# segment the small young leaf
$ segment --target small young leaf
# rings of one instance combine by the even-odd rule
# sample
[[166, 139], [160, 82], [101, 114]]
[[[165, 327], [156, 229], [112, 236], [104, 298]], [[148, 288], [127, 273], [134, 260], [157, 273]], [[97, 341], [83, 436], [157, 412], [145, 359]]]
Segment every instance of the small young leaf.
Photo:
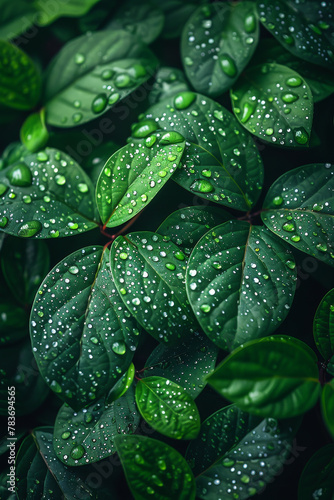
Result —
[[259, 27], [254, 2], [244, 1], [237, 3], [226, 3], [218, 2], [198, 8], [186, 23], [182, 33], [181, 52], [184, 67], [187, 77], [197, 91], [211, 96], [217, 96], [229, 89], [237, 79], [253, 55], [259, 39]]
[[127, 481], [135, 500], [146, 500], [151, 497], [159, 498], [163, 499], [172, 498], [179, 500], [195, 500], [195, 482], [190, 468], [180, 453], [163, 442], [150, 438], [142, 436], [122, 436], [120, 435], [115, 437], [114, 442], [118, 453], [120, 457]]
[[179, 134], [172, 133], [160, 134], [153, 133], [156, 129], [156, 124], [151, 121], [137, 129], [133, 134], [143, 138], [133, 141], [112, 155], [106, 163], [97, 182], [96, 195], [98, 208], [102, 220], [107, 227], [115, 227], [127, 221], [143, 209], [156, 195], [175, 171], [181, 159], [185, 145], [184, 138]]
[[111, 271], [118, 291], [124, 303], [134, 317], [153, 337], [169, 346], [179, 343], [189, 336], [193, 331], [195, 321], [186, 296], [184, 279], [185, 267], [185, 255], [177, 246], [166, 238], [155, 233], [147, 231], [143, 231], [116, 238], [110, 250], [110, 257]]
[[227, 222], [210, 230], [199, 240], [190, 257], [187, 268], [186, 277], [187, 294], [195, 315], [204, 331], [212, 341], [222, 349], [231, 350], [249, 340], [261, 337], [273, 332], [285, 318], [292, 303], [296, 284], [296, 276], [295, 263], [292, 255], [288, 249], [264, 227], [252, 226], [247, 222], [235, 220]]
[[206, 385], [205, 376], [212, 372], [216, 363], [218, 350], [206, 337], [194, 332], [190, 342], [187, 342], [173, 348], [165, 346], [161, 344], [154, 349], [145, 363], [144, 377], [153, 376], [168, 378], [184, 388], [191, 397], [195, 399], [199, 395]]
[[0, 171], [0, 191], [1, 195], [0, 218], [0, 227], [7, 233], [21, 237], [54, 238], [78, 234], [97, 227], [97, 211], [95, 205], [93, 186], [89, 178], [77, 163], [73, 161], [71, 157], [58, 150], [47, 148], [46, 150], [27, 156], [10, 166]]
[[152, 86], [152, 90], [150, 92], [148, 96], [149, 103], [152, 105], [166, 98], [168, 98], [178, 93], [190, 90], [186, 78], [183, 72], [176, 68], [168, 67], [164, 67], [159, 68], [155, 75], [155, 80]]
[[32, 60], [21, 50], [12, 44], [0, 39], [0, 103], [11, 108], [22, 110], [27, 110], [32, 108], [36, 105], [40, 95], [40, 89], [41, 85], [40, 76]]
[[334, 491], [334, 444], [329, 444], [319, 449], [311, 458], [306, 465], [301, 475], [298, 490], [298, 500], [313, 500], [317, 498], [321, 498], [321, 500], [332, 500]]
[[330, 163], [321, 164], [317, 163], [296, 168], [284, 174], [276, 180], [270, 188], [263, 204], [264, 210], [261, 215], [263, 221], [270, 230], [298, 249], [319, 259], [330, 265], [334, 266], [334, 227], [333, 223], [334, 207], [334, 168]]
[[80, 3], [76, 0], [56, 0], [56, 5], [52, 8], [42, 0], [34, 0], [33, 3], [38, 12], [37, 19], [39, 26], [44, 26], [48, 25], [53, 22], [60, 17], [77, 17], [82, 16], [88, 12], [94, 5], [101, 0], [80, 0]]
[[245, 71], [231, 91], [231, 98], [234, 113], [242, 125], [249, 131], [264, 141], [280, 146], [291, 147], [308, 146], [313, 116], [313, 98], [311, 90], [305, 80], [297, 73], [288, 67], [274, 63], [272, 64], [264, 64], [250, 67]]
[[82, 124], [99, 116], [142, 84], [151, 76], [157, 66], [157, 60], [151, 51], [135, 37], [124, 31], [118, 30], [114, 31], [101, 31], [93, 33], [88, 33], [71, 41], [65, 45], [52, 61], [47, 72], [45, 87], [45, 95], [46, 123], [60, 127], [72, 127]]
[[53, 440], [54, 449], [58, 458], [67, 465], [72, 466], [81, 466], [90, 463], [96, 462], [114, 453], [115, 449], [113, 442], [114, 437], [119, 434], [132, 434], [136, 429], [140, 420], [140, 416], [136, 408], [133, 387], [127, 393], [116, 401], [108, 405], [102, 400], [98, 401], [86, 408], [76, 412], [68, 405], [64, 404], [59, 411], [56, 419]]
[[312, 350], [304, 343], [294, 338], [285, 336], [267, 337], [262, 339], [250, 342], [238, 348], [227, 357], [207, 379], [208, 383], [213, 387], [225, 398], [237, 404], [239, 408], [252, 414], [263, 417], [288, 418], [304, 413], [315, 405], [320, 395], [321, 388], [318, 378], [317, 358]]
[[188, 394], [184, 388], [168, 379], [157, 376], [150, 376], [138, 381], [135, 395], [138, 408], [142, 416], [151, 426], [155, 430], [166, 436], [177, 439], [194, 439], [198, 434], [200, 427], [200, 416], [196, 405], [192, 397]]
[[106, 394], [128, 368], [130, 364], [138, 342], [138, 330], [133, 319], [125, 308], [115, 288], [108, 266], [109, 250], [103, 251], [102, 247], [86, 247], [71, 254], [54, 267], [42, 283], [32, 308], [31, 319], [31, 339], [34, 353], [40, 372], [52, 390], [63, 400], [69, 403], [72, 408], [79, 409]]
[[333, 379], [323, 387], [321, 398], [321, 402], [323, 418], [329, 432], [334, 440], [334, 381]]
[[133, 363], [131, 363], [128, 369], [116, 383], [111, 389], [106, 398], [106, 404], [110, 404], [114, 401], [122, 397], [128, 390], [131, 386], [133, 382], [135, 374], [135, 367]]
[[315, 314], [313, 326], [313, 333], [315, 342], [318, 349], [321, 354], [327, 362], [334, 363], [334, 289], [332, 289], [324, 296], [319, 305]]
[[43, 148], [47, 143], [49, 138], [49, 134], [45, 124], [45, 110], [43, 107], [40, 112], [30, 115], [25, 121], [22, 126], [20, 130], [20, 138], [25, 147], [31, 152], [35, 152]]

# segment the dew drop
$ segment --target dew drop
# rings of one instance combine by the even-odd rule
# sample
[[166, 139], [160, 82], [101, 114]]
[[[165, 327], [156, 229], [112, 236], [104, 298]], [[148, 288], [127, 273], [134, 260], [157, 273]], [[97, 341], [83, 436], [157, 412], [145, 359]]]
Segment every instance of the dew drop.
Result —
[[55, 180], [57, 185], [62, 186], [66, 184], [66, 180], [65, 176], [61, 175], [56, 175]]
[[228, 76], [232, 78], [236, 76], [237, 72], [237, 69], [234, 60], [227, 54], [222, 54], [219, 60], [222, 71]]
[[7, 174], [7, 177], [10, 183], [15, 186], [26, 187], [31, 185], [32, 183], [32, 177], [31, 172], [27, 165], [23, 164], [25, 163], [21, 163], [16, 165], [15, 165], [11, 168]]
[[214, 187], [212, 185], [208, 180], [198, 179], [197, 179], [190, 185], [190, 189], [196, 192], [207, 193], [214, 191]]
[[172, 263], [167, 262], [165, 265], [166, 268], [172, 271], [175, 270], [176, 266]]
[[0, 228], [2, 228], [2, 229], [6, 227], [8, 223], [8, 218], [4, 216], [2, 217], [0, 217]]
[[68, 270], [71, 274], [75, 275], [79, 273], [79, 268], [77, 266], [73, 265], [74, 266], [70, 266]]
[[77, 460], [82, 458], [86, 452], [85, 448], [81, 445], [77, 445], [71, 450], [70, 454], [71, 458]]
[[83, 54], [79, 53], [78, 53], [76, 54], [75, 55], [75, 63], [78, 65], [82, 65], [85, 61], [85, 56]]
[[70, 431], [66, 431], [62, 433], [61, 438], [65, 440], [66, 440], [70, 437], [71, 433]]
[[114, 74], [114, 71], [110, 70], [111, 69], [107, 69], [103, 71], [101, 75], [102, 80], [108, 80], [112, 78]]
[[266, 134], [266, 135], [270, 136], [273, 135], [274, 131], [273, 128], [267, 128], [265, 132]]
[[119, 99], [120, 97], [119, 93], [112, 93], [108, 98], [108, 104], [111, 105], [115, 104]]
[[72, 115], [72, 119], [74, 123], [78, 123], [82, 120], [83, 116], [82, 113], [81, 113], [77, 112], [79, 113], [75, 113]]
[[293, 130], [295, 140], [297, 143], [302, 145], [307, 143], [309, 139], [309, 136], [305, 129], [302, 127], [298, 128]]
[[42, 226], [41, 222], [34, 220], [25, 223], [19, 228], [18, 232], [18, 236], [23, 237], [31, 237], [35, 235], [42, 230]]
[[291, 77], [286, 80], [286, 84], [292, 87], [300, 87], [298, 86], [302, 85], [302, 79], [299, 77]]
[[196, 94], [192, 92], [187, 91], [179, 93], [175, 96], [174, 101], [174, 105], [176, 109], [181, 110], [188, 108], [195, 100], [196, 98]]
[[119, 256], [121, 258], [119, 259], [126, 260], [128, 258], [128, 254], [125, 252], [121, 252]]
[[78, 190], [82, 193], [87, 193], [89, 190], [88, 185], [85, 183], [79, 183], [78, 186]]
[[185, 140], [184, 138], [180, 133], [172, 131], [173, 132], [168, 132], [163, 135], [160, 140], [160, 144], [162, 145], [167, 144], [174, 144], [182, 142]]
[[151, 148], [155, 143], [157, 139], [158, 138], [154, 135], [150, 135], [152, 136], [147, 137], [145, 141], [145, 146], [149, 148]]
[[242, 115], [240, 119], [241, 123], [246, 123], [249, 119], [253, 113], [255, 109], [254, 105], [248, 102], [245, 102], [243, 106]]
[[[140, 138], [144, 138], [156, 131], [158, 127], [158, 125], [155, 121], [151, 120], [145, 120], [135, 125], [132, 132], [133, 137]], [[155, 137], [155, 139], [152, 145], [153, 145], [156, 139], [156, 135], [151, 137]]]
[[4, 195], [8, 189], [8, 186], [2, 183], [0, 183], [0, 196]]
[[277, 196], [273, 198], [272, 203], [276, 206], [280, 206], [283, 202], [283, 198], [281, 196]]
[[252, 33], [255, 31], [256, 27], [256, 19], [254, 15], [253, 14], [249, 14], [245, 17], [244, 24], [244, 28], [247, 33]]
[[298, 95], [293, 93], [294, 92], [287, 92], [283, 94], [282, 97], [283, 102], [288, 103], [292, 103], [298, 100], [299, 98], [299, 96]]
[[291, 240], [291, 241], [295, 242], [299, 242], [301, 238], [300, 237], [299, 235], [294, 235], [290, 238]]
[[125, 88], [130, 87], [134, 85], [134, 83], [130, 76], [127, 74], [119, 74], [115, 79], [115, 85], [119, 88]]
[[108, 99], [106, 94], [104, 93], [100, 93], [102, 94], [97, 95], [93, 101], [92, 100], [91, 108], [93, 112], [93, 113], [97, 114], [103, 112], [106, 108], [108, 103]]
[[124, 355], [126, 352], [126, 344], [122, 341], [117, 341], [112, 344], [112, 349], [116, 354], [120, 355]]
[[295, 231], [295, 227], [293, 223], [288, 223], [288, 222], [283, 224], [282, 229], [288, 232], [292, 232]]
[[202, 312], [207, 313], [209, 313], [211, 309], [211, 306], [207, 304], [202, 304], [200, 308]]
[[326, 244], [324, 243], [320, 243], [316, 245], [317, 250], [319, 250], [319, 251], [324, 253], [327, 252], [327, 248], [328, 249]]

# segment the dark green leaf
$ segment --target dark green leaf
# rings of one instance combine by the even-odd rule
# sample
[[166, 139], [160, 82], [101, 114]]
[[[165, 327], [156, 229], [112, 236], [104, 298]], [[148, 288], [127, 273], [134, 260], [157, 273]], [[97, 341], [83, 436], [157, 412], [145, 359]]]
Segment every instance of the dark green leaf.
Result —
[[[0, 496], [1, 500], [17, 500], [17, 497], [15, 493], [15, 481], [14, 479], [12, 485], [9, 484], [9, 476], [11, 472], [12, 477], [15, 477], [15, 472], [13, 476], [13, 471], [8, 467], [4, 469], [3, 469], [1, 473], [0, 474]], [[11, 490], [8, 490], [10, 486]]]
[[321, 402], [323, 418], [328, 430], [334, 440], [334, 378], [329, 383], [325, 384], [322, 391]]
[[101, 0], [56, 0], [51, 9], [49, 4], [43, 0], [33, 0], [33, 4], [37, 10], [38, 14], [37, 21], [40, 26], [44, 26], [48, 25], [53, 22], [60, 17], [78, 17], [83, 15], [87, 13], [94, 5]]
[[313, 500], [318, 498], [322, 500], [333, 500], [334, 490], [334, 444], [330, 444], [319, 449], [311, 458], [306, 465], [300, 478], [298, 493], [298, 500]]
[[41, 286], [34, 302], [31, 315], [31, 336], [34, 353], [40, 371], [51, 389], [62, 399], [77, 410], [105, 395], [128, 368], [130, 364], [138, 342], [138, 331], [133, 320], [120, 299], [114, 285], [108, 266], [109, 250], [103, 251], [102, 247], [87, 247], [73, 253], [60, 262], [47, 276]]
[[284, 47], [298, 57], [310, 62], [326, 67], [330, 67], [334, 68], [334, 39], [333, 6], [332, 1], [324, 2], [318, 2], [318, 0], [311, 0], [301, 2], [298, 0], [258, 0], [258, 13], [261, 21], [264, 25]]
[[[322, 299], [318, 307], [314, 318], [313, 329], [314, 340], [319, 351], [326, 361], [329, 361], [334, 355], [334, 289], [332, 289]], [[334, 357], [332, 361], [334, 363]]]
[[77, 163], [69, 156], [58, 150], [48, 148], [45, 150], [25, 157], [0, 172], [0, 227], [7, 233], [21, 237], [54, 238], [78, 234], [94, 228], [98, 225], [93, 186], [89, 178]]
[[147, 80], [153, 73], [157, 64], [157, 60], [151, 51], [135, 37], [124, 31], [118, 30], [116, 31], [101, 31], [92, 34], [88, 33], [71, 41], [63, 47], [50, 64], [46, 78], [45, 93], [46, 123], [60, 127], [72, 127], [87, 122], [101, 115]]
[[22, 159], [26, 156], [30, 155], [30, 153], [24, 145], [19, 142], [13, 142], [8, 145], [3, 152], [0, 161], [0, 170], [2, 170], [6, 167], [12, 164], [17, 162], [18, 160]]
[[19, 302], [23, 304], [31, 304], [33, 301], [38, 288], [49, 269], [49, 262], [50, 260], [48, 247], [43, 241], [33, 240], [25, 240], [8, 237], [5, 242], [3, 251], [1, 255], [1, 263], [2, 271], [9, 287]]
[[10, 337], [13, 336], [15, 342], [18, 334], [13, 332], [24, 329], [26, 330], [28, 317], [27, 312], [23, 308], [19, 306], [13, 301], [9, 299], [3, 299], [0, 304], [0, 325], [1, 343], [4, 343], [4, 339], [8, 336], [6, 343], [12, 343]]
[[200, 206], [193, 206], [191, 207], [185, 207], [174, 212], [170, 215], [165, 220], [159, 227], [156, 232], [162, 235], [167, 236], [177, 245], [184, 251], [186, 255], [189, 255], [192, 249], [199, 240], [209, 229], [218, 225], [232, 218], [233, 217], [224, 210], [209, 206], [204, 207]]
[[184, 388], [168, 379], [157, 376], [150, 376], [138, 381], [135, 395], [138, 408], [142, 416], [151, 426], [155, 430], [166, 436], [177, 439], [194, 439], [198, 434], [200, 427], [200, 416], [196, 405], [193, 399]]
[[321, 260], [330, 265], [334, 266], [334, 226], [333, 222], [334, 208], [334, 167], [328, 163], [322, 164], [318, 163], [304, 166], [294, 169], [282, 175], [271, 187], [265, 199], [263, 206], [265, 210], [262, 214], [262, 219], [269, 229], [296, 248]]
[[251, 136], [238, 122], [233, 115], [219, 104], [206, 97], [190, 92], [184, 92], [159, 103], [149, 109], [143, 119], [154, 119], [160, 128], [176, 131], [184, 135], [185, 139], [192, 144], [186, 147], [183, 158], [184, 166], [174, 174], [173, 179], [191, 192], [203, 198], [240, 210], [249, 210], [257, 200], [261, 192], [263, 179], [263, 168], [261, 158]]
[[189, 90], [189, 87], [184, 74], [182, 71], [176, 68], [168, 67], [162, 67], [158, 69], [155, 75], [155, 80], [152, 86], [152, 88], [148, 96], [149, 101], [152, 105], [168, 97], [170, 97], [178, 93]]
[[89, 176], [95, 186], [96, 186], [97, 181], [103, 167], [110, 156], [120, 149], [120, 145], [112, 141], [108, 141], [100, 146], [95, 147], [92, 153], [86, 158], [84, 158], [81, 166], [86, 172]]
[[162, 34], [164, 38], [175, 38], [180, 36], [182, 32], [184, 26], [187, 21], [191, 15], [196, 9], [198, 5], [207, 3], [207, 0], [153, 0], [155, 4], [162, 8], [165, 15], [165, 22]]
[[156, 195], [175, 171], [181, 159], [185, 145], [183, 137], [175, 132], [163, 134], [150, 133], [155, 131], [156, 126], [144, 125], [133, 133], [143, 139], [136, 139], [112, 155], [106, 163], [97, 182], [96, 194], [97, 204], [101, 218], [106, 227], [115, 227], [127, 221], [143, 209]]
[[216, 362], [218, 350], [206, 337], [194, 332], [190, 342], [184, 343], [174, 348], [167, 347], [161, 344], [154, 349], [145, 364], [144, 377], [149, 376], [157, 376], [167, 378], [180, 385], [195, 399], [204, 388], [206, 384], [205, 377], [214, 369]]
[[244, 1], [237, 3], [222, 3], [218, 2], [198, 8], [192, 15], [185, 25], [182, 35], [181, 50], [183, 64], [186, 74], [192, 85], [197, 91], [212, 96], [217, 96], [229, 89], [237, 79], [253, 55], [259, 39], [259, 27], [254, 2]]
[[244, 346], [239, 347], [224, 360], [207, 380], [223, 397], [237, 404], [239, 408], [252, 414], [264, 417], [289, 418], [304, 413], [315, 405], [320, 395], [321, 388], [318, 378], [317, 358], [311, 348], [304, 343], [294, 338], [285, 336], [269, 337], [249, 342]]
[[0, 39], [0, 103], [11, 108], [26, 110], [33, 108], [39, 99], [41, 82], [39, 74], [32, 60], [22, 51], [12, 44]]
[[[32, 32], [30, 30], [37, 18], [37, 12], [32, 3], [25, 0], [15, 0], [15, 2], [11, 2], [7, 0], [0, 0], [1, 21], [0, 22], [0, 38], [5, 39], [12, 39], [28, 30], [30, 37]], [[22, 38], [27, 44], [27, 39]]]
[[185, 269], [185, 255], [177, 246], [166, 238], [155, 233], [147, 231], [129, 234], [125, 237], [119, 236], [114, 242], [111, 248], [110, 255], [111, 271], [118, 291], [125, 305], [140, 324], [158, 341], [171, 345], [179, 343], [193, 331], [194, 323], [194, 318], [186, 296], [184, 279]]
[[105, 405], [104, 401], [100, 400], [85, 409], [76, 412], [66, 404], [62, 406], [58, 413], [55, 424], [53, 443], [54, 449], [58, 458], [67, 465], [72, 466], [81, 466], [90, 463], [96, 462], [114, 453], [115, 449], [113, 442], [114, 437], [119, 434], [126, 434], [135, 432], [140, 420], [140, 416], [136, 408], [133, 387], [123, 396], [109, 405]]
[[40, 112], [30, 115], [25, 121], [22, 126], [20, 130], [20, 137], [22, 142], [25, 146], [30, 152], [35, 152], [44, 147], [48, 141], [49, 137], [49, 134], [45, 124], [45, 110], [43, 107]]
[[160, 499], [195, 500], [195, 490], [196, 490], [194, 478], [188, 465], [182, 456], [174, 449], [166, 444], [154, 439], [142, 436], [117, 436], [114, 441], [118, 453], [120, 457], [127, 481], [135, 500], [146, 500], [150, 497]]
[[106, 27], [108, 29], [117, 30], [121, 29], [135, 35], [145, 43], [149, 44], [155, 40], [160, 34], [163, 28], [164, 22], [164, 15], [161, 9], [149, 0], [144, 1], [140, 4], [135, 0], [126, 0], [121, 6], [111, 21]]
[[279, 474], [291, 448], [294, 429], [289, 423], [282, 424], [271, 418], [262, 421], [257, 417], [251, 416], [237, 408], [234, 404], [226, 407], [210, 416], [201, 426], [201, 431], [197, 439], [190, 443], [187, 451], [186, 458], [191, 465], [196, 478], [198, 498], [205, 500], [214, 500], [218, 498], [230, 499], [237, 498], [241, 500], [245, 500], [259, 492]]
[[105, 400], [106, 404], [110, 404], [114, 401], [118, 399], [126, 393], [131, 386], [133, 382], [135, 374], [135, 367], [133, 363], [131, 363], [128, 369], [116, 383], [111, 389], [107, 396]]
[[212, 341], [222, 349], [231, 350], [249, 340], [261, 337], [273, 332], [285, 318], [292, 303], [296, 284], [296, 275], [294, 258], [288, 249], [264, 227], [252, 226], [248, 222], [235, 220], [227, 222], [210, 230], [196, 245], [189, 259], [186, 276], [187, 295], [194, 312], [202, 328]]
[[311, 90], [305, 80], [297, 73], [286, 66], [274, 63], [253, 66], [246, 70], [231, 91], [231, 95], [233, 110], [240, 123], [249, 131], [264, 141], [280, 146], [291, 147], [307, 146], [311, 131], [313, 115], [313, 98]]

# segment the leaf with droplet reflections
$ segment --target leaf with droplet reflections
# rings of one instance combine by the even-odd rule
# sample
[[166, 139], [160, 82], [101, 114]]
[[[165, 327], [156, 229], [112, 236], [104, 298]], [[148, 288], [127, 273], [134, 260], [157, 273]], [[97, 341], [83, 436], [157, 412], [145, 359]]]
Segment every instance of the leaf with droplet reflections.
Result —
[[195, 315], [204, 331], [212, 341], [222, 349], [231, 350], [249, 340], [261, 337], [273, 332], [287, 316], [294, 296], [296, 281], [296, 272], [294, 259], [286, 245], [282, 245], [278, 238], [273, 238], [269, 230], [263, 227], [251, 226], [248, 222], [235, 220], [227, 222], [210, 230], [199, 240], [190, 257], [187, 268], [186, 277], [187, 294]]
[[312, 500], [316, 499], [327, 500], [333, 500], [334, 468], [334, 444], [328, 444], [317, 451], [307, 463], [300, 477], [298, 489], [298, 500]]
[[267, 227], [281, 238], [298, 249], [319, 259], [334, 267], [334, 166], [328, 163], [324, 164], [317, 163], [300, 167], [287, 172], [277, 179], [271, 186], [263, 204], [264, 210], [261, 215], [263, 221]]
[[71, 41], [64, 46], [50, 64], [46, 77], [45, 88], [45, 96], [46, 122], [51, 125], [62, 127], [71, 127], [83, 124], [101, 115], [147, 80], [153, 73], [157, 65], [157, 61], [151, 50], [134, 36], [122, 30], [90, 32]]
[[196, 405], [193, 399], [183, 387], [166, 378], [155, 376], [149, 376], [138, 381], [135, 394], [137, 406], [142, 416], [150, 425], [155, 430], [168, 437], [176, 439], [194, 439], [198, 434], [200, 427], [200, 416]]
[[154, 498], [174, 498], [178, 500], [195, 500], [195, 483], [193, 475], [189, 466], [181, 454], [170, 446], [160, 441], [150, 438], [142, 436], [122, 436], [120, 435], [115, 437], [114, 442], [118, 453], [120, 457], [127, 481], [133, 495], [136, 500], [146, 500], [151, 497]]
[[51, 389], [74, 409], [79, 409], [99, 399], [109, 391], [130, 365], [139, 339], [139, 332], [133, 319], [125, 308], [117, 292], [109, 270], [109, 250], [104, 250], [100, 247], [86, 247], [68, 256], [52, 269], [40, 287], [32, 308], [30, 332], [33, 350], [40, 372]]
[[234, 114], [242, 125], [249, 131], [261, 139], [274, 145], [294, 148], [308, 146], [311, 131], [313, 115], [313, 96], [310, 88], [304, 79], [297, 73], [286, 66], [274, 63], [252, 66], [245, 71], [231, 91], [231, 97]]
[[272, 336], [249, 342], [233, 351], [216, 369], [207, 379], [208, 383], [224, 397], [234, 403], [241, 409], [255, 415], [263, 417], [288, 418], [304, 413], [315, 405], [321, 392], [321, 388], [318, 377], [317, 357], [310, 347], [303, 342], [289, 336]]
[[96, 194], [97, 204], [101, 218], [106, 227], [115, 227], [127, 221], [147, 206], [174, 173], [181, 159], [185, 145], [184, 137], [174, 132], [168, 133], [155, 133], [156, 127], [153, 122], [137, 129], [134, 133], [139, 138], [133, 140], [110, 157], [102, 170], [97, 183]]
[[43, 148], [47, 143], [49, 138], [49, 134], [45, 124], [45, 110], [43, 107], [40, 112], [34, 113], [27, 118], [23, 124], [20, 130], [20, 137], [21, 141], [26, 147], [30, 152], [35, 152]]
[[187, 77], [197, 91], [212, 96], [220, 95], [230, 88], [237, 79], [250, 60], [256, 48], [259, 38], [259, 25], [254, 3], [247, 1], [237, 3], [225, 3], [219, 2], [209, 5], [199, 7], [188, 20], [183, 30], [181, 45], [181, 51], [183, 64]]
[[319, 305], [315, 314], [313, 325], [313, 333], [316, 346], [327, 363], [327, 370], [334, 376], [334, 289], [332, 289], [324, 296]]

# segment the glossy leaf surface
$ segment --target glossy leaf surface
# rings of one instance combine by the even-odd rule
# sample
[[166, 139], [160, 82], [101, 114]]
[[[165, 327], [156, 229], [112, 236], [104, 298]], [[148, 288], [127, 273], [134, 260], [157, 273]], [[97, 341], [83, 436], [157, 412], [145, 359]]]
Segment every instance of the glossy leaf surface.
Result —
[[30, 29], [36, 19], [36, 10], [32, 4], [32, 3], [25, 0], [17, 0], [15, 2], [8, 2], [8, 0], [0, 0], [1, 19], [0, 24], [0, 38], [9, 40], [15, 38], [22, 33]]
[[149, 103], [153, 105], [166, 98], [179, 93], [189, 90], [189, 85], [183, 72], [176, 68], [163, 66], [159, 68], [155, 75], [155, 80], [152, 86], [152, 88], [148, 96]]
[[327, 361], [334, 362], [332, 358], [334, 355], [334, 289], [332, 289], [322, 299], [318, 307], [314, 318], [313, 329], [314, 340], [318, 349], [323, 357]]
[[330, 382], [324, 385], [321, 397], [321, 403], [323, 418], [329, 432], [334, 441], [334, 384], [333, 379]]
[[23, 124], [20, 130], [20, 137], [21, 141], [26, 147], [30, 152], [35, 152], [41, 149], [45, 146], [48, 141], [49, 137], [49, 133], [46, 127], [45, 122], [45, 111], [43, 107], [39, 113], [34, 113], [27, 118]]
[[334, 444], [330, 444], [319, 449], [311, 458], [306, 465], [300, 478], [298, 493], [298, 500], [313, 500], [321, 493], [320, 499], [324, 500], [332, 500], [334, 492]]
[[44, 26], [48, 25], [53, 22], [60, 17], [78, 17], [83, 15], [87, 13], [94, 5], [101, 0], [80, 0], [80, 3], [76, 0], [56, 0], [56, 4], [53, 8], [41, 0], [34, 0], [33, 3], [38, 12], [38, 16], [37, 18], [39, 26]]

